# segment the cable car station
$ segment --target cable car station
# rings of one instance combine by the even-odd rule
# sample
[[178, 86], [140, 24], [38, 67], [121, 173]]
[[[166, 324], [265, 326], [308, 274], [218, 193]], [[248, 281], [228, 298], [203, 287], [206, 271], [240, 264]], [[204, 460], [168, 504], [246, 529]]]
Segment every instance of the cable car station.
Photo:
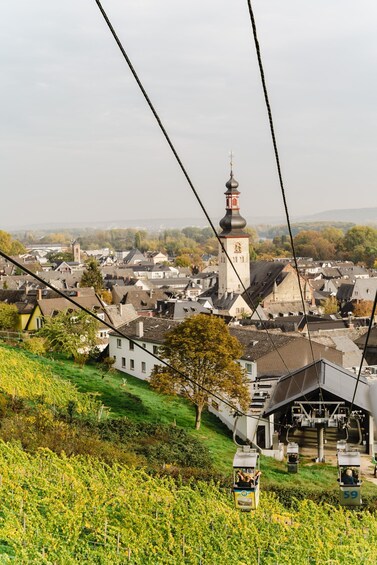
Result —
[[264, 412], [264, 418], [274, 415], [275, 427], [278, 431], [281, 440], [286, 439], [287, 443], [294, 440], [299, 446], [300, 450], [307, 447], [316, 448], [318, 462], [325, 462], [325, 448], [336, 454], [337, 442], [345, 440], [361, 453], [374, 454], [374, 422], [371, 412], [370, 384], [364, 376], [360, 377], [355, 396], [353, 401], [357, 376], [353, 373], [326, 360], [320, 360], [279, 379]]

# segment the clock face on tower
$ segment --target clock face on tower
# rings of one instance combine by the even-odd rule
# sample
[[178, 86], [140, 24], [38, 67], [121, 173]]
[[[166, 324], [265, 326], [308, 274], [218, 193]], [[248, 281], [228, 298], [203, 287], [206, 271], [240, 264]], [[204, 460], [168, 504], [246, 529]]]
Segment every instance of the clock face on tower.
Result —
[[242, 249], [241, 251], [241, 244], [240, 242], [236, 242], [234, 245], [234, 253], [241, 253]]

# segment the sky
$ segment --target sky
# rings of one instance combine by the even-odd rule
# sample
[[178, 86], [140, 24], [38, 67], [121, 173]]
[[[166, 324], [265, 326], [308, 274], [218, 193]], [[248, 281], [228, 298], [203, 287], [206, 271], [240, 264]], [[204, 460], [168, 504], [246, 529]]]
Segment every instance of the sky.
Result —
[[[107, 27], [94, 0], [3, 0], [0, 4], [0, 230], [36, 224], [107, 222], [113, 226], [126, 220], [161, 218], [203, 218], [202, 212]], [[280, 216], [284, 214], [246, 0], [189, 0], [103, 0], [103, 5], [215, 225], [224, 214], [230, 150], [234, 155], [234, 176], [239, 182], [241, 213], [249, 219], [265, 216]], [[348, 0], [254, 0], [253, 4], [278, 143], [289, 210], [293, 216], [340, 208], [376, 207], [377, 43], [376, 34], [377, 2], [368, 0], [356, 4]]]

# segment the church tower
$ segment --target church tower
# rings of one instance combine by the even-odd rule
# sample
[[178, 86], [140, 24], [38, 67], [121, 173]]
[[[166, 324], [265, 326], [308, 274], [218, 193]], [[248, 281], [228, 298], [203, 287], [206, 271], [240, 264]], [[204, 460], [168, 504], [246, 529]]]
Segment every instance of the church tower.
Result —
[[72, 245], [73, 261], [79, 263], [81, 262], [81, 255], [80, 244], [77, 240], [75, 241], [74, 241]]
[[[250, 267], [249, 244], [249, 235], [243, 231], [247, 222], [240, 214], [238, 183], [234, 178], [232, 168], [229, 181], [225, 185], [227, 189], [225, 193], [226, 199], [226, 213], [219, 223], [222, 230], [219, 235], [221, 241], [243, 284], [246, 289], [250, 286]], [[228, 293], [241, 294], [245, 291], [239, 280], [221, 246], [219, 246], [219, 272], [218, 295], [219, 299]]]

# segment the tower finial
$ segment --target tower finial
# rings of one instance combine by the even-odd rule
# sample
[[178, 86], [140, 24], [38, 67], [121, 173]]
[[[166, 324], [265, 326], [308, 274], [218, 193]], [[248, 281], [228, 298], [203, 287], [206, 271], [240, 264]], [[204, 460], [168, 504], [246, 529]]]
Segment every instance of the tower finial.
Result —
[[230, 174], [232, 178], [233, 176], [233, 151], [231, 150], [229, 155], [230, 157]]

